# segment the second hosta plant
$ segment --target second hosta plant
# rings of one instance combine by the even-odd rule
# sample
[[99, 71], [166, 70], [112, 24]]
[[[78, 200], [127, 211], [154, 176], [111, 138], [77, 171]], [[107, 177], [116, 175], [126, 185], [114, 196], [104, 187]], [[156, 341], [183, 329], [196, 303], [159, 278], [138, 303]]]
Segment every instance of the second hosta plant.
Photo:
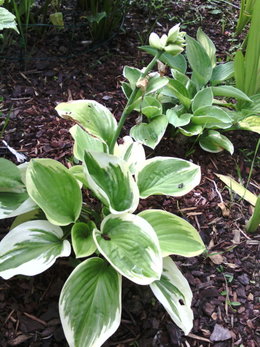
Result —
[[[133, 89], [119, 124], [107, 108], [92, 100], [80, 100], [58, 105], [56, 109], [60, 116], [73, 119], [77, 123], [69, 130], [75, 142], [73, 152], [80, 164], [69, 169], [57, 161], [50, 159], [33, 159], [28, 163], [17, 166], [4, 158], [0, 159], [0, 218], [16, 217], [9, 231], [0, 243], [0, 274], [5, 280], [17, 275], [34, 276], [48, 269], [60, 257], [68, 257], [73, 253], [79, 262], [66, 281], [60, 294], [59, 307], [61, 320], [66, 338], [70, 346], [81, 347], [101, 346], [117, 329], [120, 323], [122, 306], [121, 300], [122, 276], [139, 285], [149, 285], [156, 298], [160, 301], [176, 324], [188, 335], [192, 327], [193, 315], [191, 308], [192, 293], [187, 281], [171, 258], [172, 254], [191, 257], [201, 254], [205, 247], [199, 235], [192, 225], [174, 214], [158, 209], [149, 209], [137, 213], [139, 201], [153, 195], [163, 194], [173, 196], [181, 196], [192, 190], [200, 181], [201, 174], [199, 166], [179, 158], [165, 157], [155, 157], [147, 160], [142, 145], [127, 135], [119, 145], [117, 140], [124, 122], [131, 109], [131, 104], [142, 89], [141, 85], [166, 47], [173, 55], [182, 51], [183, 37], [178, 27], [173, 28], [160, 47], [159, 52], [143, 72]], [[100, 208], [93, 209], [89, 198], [89, 190], [100, 202]], [[162, 81], [150, 79], [147, 87], [153, 89], [155, 85]], [[152, 130], [146, 133], [152, 137]]]

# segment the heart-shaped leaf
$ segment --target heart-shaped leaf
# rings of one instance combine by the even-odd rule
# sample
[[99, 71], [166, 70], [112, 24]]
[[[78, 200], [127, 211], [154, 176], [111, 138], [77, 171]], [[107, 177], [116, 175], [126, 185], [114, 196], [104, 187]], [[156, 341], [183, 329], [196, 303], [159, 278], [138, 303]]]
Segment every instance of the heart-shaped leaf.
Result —
[[0, 243], [0, 274], [4, 279], [8, 279], [16, 275], [20, 274], [29, 276], [33, 276], [46, 270], [51, 266], [52, 266], [58, 257], [69, 256], [71, 251], [70, 243], [66, 240], [62, 240], [63, 232], [61, 228], [52, 224], [45, 220], [39, 220], [35, 221], [30, 221], [19, 225], [13, 229], [4, 237]]
[[139, 193], [138, 188], [130, 172], [127, 162], [115, 156], [104, 153], [90, 152], [85, 152], [85, 157], [84, 162], [85, 172], [89, 187], [105, 205], [109, 207], [110, 211], [115, 214], [135, 211], [139, 202]]
[[28, 166], [26, 173], [26, 186], [30, 197], [45, 213], [47, 218], [52, 224], [59, 225], [67, 225], [74, 222], [78, 219], [81, 210], [82, 202], [82, 197], [80, 188], [78, 183], [69, 170], [60, 163], [51, 159], [33, 159]]
[[213, 100], [213, 94], [211, 88], [206, 88], [201, 90], [195, 95], [195, 96], [192, 102], [192, 111], [194, 112], [198, 109], [202, 107], [208, 106], [212, 106]]
[[149, 123], [141, 123], [131, 128], [130, 134], [135, 140], [136, 141], [141, 143], [153, 149], [155, 148], [162, 138], [166, 130], [168, 124], [168, 120], [166, 116], [165, 115], [161, 115], [152, 119]]
[[193, 114], [189, 113], [184, 113], [180, 115], [178, 115], [176, 111], [173, 109], [168, 109], [166, 113], [166, 115], [170, 124], [177, 128], [177, 127], [184, 126], [190, 123], [190, 119], [192, 118]]
[[95, 101], [91, 100], [76, 100], [65, 103], [61, 103], [55, 108], [59, 115], [60, 116], [66, 119], [73, 119], [86, 129], [92, 136], [96, 137], [102, 141], [109, 146], [114, 136], [117, 127], [117, 123], [114, 117], [110, 111], [106, 107]]
[[192, 257], [201, 254], [205, 250], [205, 246], [203, 242], [195, 228], [189, 223], [183, 219], [166, 211], [150, 209], [143, 211], [138, 215], [140, 216], [149, 222], [157, 234], [159, 242], [163, 257], [173, 254], [180, 255], [186, 257]]
[[101, 258], [91, 258], [83, 262], [74, 269], [65, 283], [62, 289], [59, 302], [59, 308], [61, 321], [68, 344], [72, 347], [100, 347], [117, 329], [120, 324], [121, 318], [121, 276]]
[[156, 297], [164, 307], [170, 316], [173, 321], [184, 331], [185, 335], [189, 334], [190, 330], [192, 329], [193, 323], [193, 313], [191, 309], [192, 293], [189, 285], [186, 279], [182, 274], [170, 257], [166, 257], [163, 261], [163, 272], [160, 280], [152, 283], [150, 287]]
[[94, 237], [97, 247], [100, 252], [111, 264], [117, 271], [135, 283], [143, 285], [149, 284], [155, 280], [160, 278], [162, 269], [162, 259], [158, 239], [156, 234], [151, 225], [144, 219], [138, 216], [131, 214], [125, 214], [121, 215], [109, 215], [101, 222], [101, 231], [96, 229], [94, 232]]
[[141, 198], [145, 198], [151, 195], [158, 195], [162, 194], [174, 196], [182, 196], [191, 191], [195, 186], [199, 184], [201, 177], [200, 167], [188, 161], [177, 158], [167, 157], [157, 157], [146, 160], [138, 169], [137, 178], [136, 176]]

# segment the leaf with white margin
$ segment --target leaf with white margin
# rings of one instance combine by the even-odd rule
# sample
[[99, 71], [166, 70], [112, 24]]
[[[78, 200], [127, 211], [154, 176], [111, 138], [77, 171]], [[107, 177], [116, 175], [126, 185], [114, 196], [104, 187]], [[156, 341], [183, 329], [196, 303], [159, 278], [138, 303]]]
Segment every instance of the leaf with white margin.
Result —
[[24, 184], [23, 184], [20, 171], [16, 165], [10, 161], [4, 158], [0, 158], [0, 192], [5, 192], [9, 191], [16, 192], [21, 192], [25, 190]]
[[159, 195], [182, 196], [189, 192], [200, 183], [201, 175], [200, 167], [188, 161], [182, 159], [169, 157], [155, 157], [145, 161], [142, 166], [138, 167], [137, 180], [137, 185], [138, 185], [141, 198], [145, 198], [151, 195]]
[[94, 243], [92, 232], [96, 226], [92, 221], [90, 221], [86, 223], [80, 222], [74, 224], [71, 231], [72, 244], [74, 252], [75, 252], [76, 258], [87, 257], [91, 255], [95, 252], [96, 248], [95, 241]]
[[30, 221], [19, 225], [10, 231], [0, 242], [0, 276], [7, 279], [19, 274], [22, 275], [33, 276], [46, 270], [53, 265], [58, 257], [66, 257], [70, 255], [71, 251], [70, 243], [66, 240], [62, 240], [63, 232], [61, 228], [52, 224], [45, 220], [38, 220], [36, 221]]
[[199, 234], [195, 228], [189, 223], [183, 219], [171, 213], [160, 210], [150, 209], [141, 212], [138, 215], [146, 220], [153, 228], [157, 234], [159, 242], [163, 257], [173, 254], [180, 255], [186, 257], [191, 257], [196, 256], [200, 254], [205, 250], [205, 246]]
[[84, 155], [85, 151], [106, 152], [108, 151], [107, 145], [97, 138], [89, 134], [76, 124], [72, 127], [69, 130], [74, 140], [73, 151], [73, 155], [79, 160], [83, 161], [84, 159]]
[[59, 304], [59, 309], [61, 321], [66, 338], [70, 347], [99, 347], [116, 331], [120, 324], [121, 320], [121, 277], [105, 260], [95, 257], [86, 260], [76, 267], [70, 275], [63, 287], [60, 295]]
[[136, 171], [137, 166], [141, 164], [146, 159], [145, 156], [145, 152], [143, 147], [141, 143], [135, 142], [130, 136], [127, 136], [123, 137], [123, 143], [121, 144], [116, 148], [115, 149], [114, 154], [119, 157], [121, 158], [128, 163], [130, 171], [133, 175]]
[[91, 135], [96, 137], [108, 145], [111, 143], [117, 127], [117, 123], [112, 113], [106, 107], [99, 103], [93, 100], [75, 100], [65, 103], [60, 103], [55, 109], [62, 118], [69, 119], [73, 119], [86, 129]]
[[162, 260], [159, 243], [157, 236], [151, 225], [144, 219], [136, 215], [130, 214], [124, 214], [122, 215], [109, 215], [105, 217], [101, 224], [101, 231], [95, 229], [93, 233], [94, 240], [100, 253], [104, 256], [117, 271], [130, 280], [141, 285], [147, 285], [160, 278], [162, 270]]
[[163, 258], [163, 272], [160, 281], [156, 281], [151, 284], [150, 287], [156, 297], [159, 301], [164, 307], [174, 322], [179, 327], [184, 331], [185, 335], [188, 335], [192, 328], [193, 324], [193, 312], [191, 308], [192, 297], [192, 293], [188, 282], [177, 267], [170, 257]]
[[238, 123], [238, 124], [241, 130], [242, 129], [252, 131], [257, 133], [260, 134], [260, 115], [255, 115], [257, 116], [251, 116], [244, 119]]
[[74, 222], [78, 219], [81, 210], [82, 200], [81, 190], [77, 181], [65, 166], [55, 160], [49, 159], [32, 159], [29, 164], [26, 173], [26, 185], [28, 193], [31, 198], [44, 212], [47, 218], [52, 224], [59, 225], [67, 225]]
[[0, 219], [7, 218], [15, 217], [22, 214], [35, 210], [38, 206], [35, 203], [28, 195], [26, 192], [21, 193], [7, 192], [0, 192]]
[[139, 193], [137, 185], [133, 178], [126, 162], [119, 158], [110, 154], [93, 152], [85, 152], [84, 164], [86, 177], [88, 182], [88, 186], [105, 205], [109, 207], [110, 211], [115, 214], [135, 211], [139, 202]]
[[217, 153], [222, 151], [225, 149], [232, 155], [234, 151], [234, 147], [232, 143], [228, 138], [217, 131], [212, 130], [207, 133], [203, 134], [199, 139], [199, 144], [202, 149], [211, 153]]
[[132, 127], [130, 131], [130, 135], [135, 139], [135, 141], [139, 142], [153, 149], [155, 148], [162, 138], [166, 130], [168, 123], [168, 119], [165, 115], [162, 115], [155, 117], [148, 123], [141, 123], [136, 125]]

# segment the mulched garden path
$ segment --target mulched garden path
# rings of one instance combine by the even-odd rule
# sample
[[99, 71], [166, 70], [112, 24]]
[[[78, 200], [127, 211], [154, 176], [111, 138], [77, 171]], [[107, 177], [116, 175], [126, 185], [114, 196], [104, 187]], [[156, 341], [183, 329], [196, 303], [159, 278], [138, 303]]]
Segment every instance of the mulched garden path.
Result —
[[[260, 315], [259, 260], [260, 234], [245, 235], [244, 226], [252, 211], [249, 204], [228, 192], [213, 173], [230, 175], [246, 183], [258, 137], [250, 132], [235, 132], [228, 135], [235, 145], [235, 152], [233, 157], [226, 152], [213, 155], [202, 151], [197, 145], [194, 152], [187, 158], [202, 167], [202, 181], [193, 191], [183, 197], [154, 196], [140, 202], [138, 210], [146, 208], [160, 208], [183, 217], [196, 227], [208, 248], [209, 254], [193, 258], [173, 257], [190, 283], [193, 293], [194, 328], [188, 336], [184, 336], [146, 286], [137, 286], [125, 279], [123, 285], [123, 313], [120, 329], [103, 345], [120, 347], [135, 346], [145, 347], [190, 346], [214, 346], [218, 347], [235, 346], [255, 347], [260, 345], [259, 319]], [[58, 118], [54, 108], [60, 102], [75, 99], [93, 99], [109, 107], [118, 119], [125, 103], [125, 99], [120, 87], [123, 67], [127, 65], [141, 68], [147, 61], [147, 55], [136, 49], [141, 40], [145, 40], [157, 16], [146, 13], [145, 9], [135, 7], [126, 17], [123, 29], [113, 40], [89, 52], [74, 36], [73, 42], [68, 40], [66, 35], [49, 33], [41, 43], [41, 59], [28, 61], [25, 68], [17, 61], [7, 60], [2, 64], [0, 86], [1, 94], [4, 98], [3, 113], [0, 119], [0, 126], [4, 127], [4, 119], [8, 113], [11, 119], [1, 137], [10, 145], [29, 158], [44, 157], [56, 159], [70, 166], [72, 155], [72, 142], [69, 132], [71, 122]], [[73, 267], [62, 258], [48, 271], [33, 278], [19, 276], [7, 281], [0, 280], [0, 346], [44, 346], [67, 346], [60, 323], [57, 304], [60, 290]], [[187, 27], [186, 31], [193, 37], [199, 25], [212, 38], [217, 47], [220, 59], [229, 59], [232, 20], [228, 20], [226, 10], [237, 16], [236, 9], [219, 0], [220, 13], [213, 12], [212, 8], [206, 6], [209, 2], [195, 0], [190, 6], [189, 1], [177, 1], [172, 10], [172, 22], [165, 16], [157, 20], [154, 30], [163, 32], [182, 18]], [[184, 157], [191, 145], [172, 138], [168, 133], [154, 152], [146, 151], [150, 155], [158, 155]], [[258, 195], [260, 164], [257, 159], [252, 174], [249, 189]], [[0, 142], [0, 155], [15, 161], [14, 157]], [[0, 235], [4, 236], [10, 223], [6, 221], [0, 221]], [[133, 116], [125, 126], [123, 133], [127, 134], [134, 121]], [[57, 58], [58, 53], [62, 53], [63, 58]]]

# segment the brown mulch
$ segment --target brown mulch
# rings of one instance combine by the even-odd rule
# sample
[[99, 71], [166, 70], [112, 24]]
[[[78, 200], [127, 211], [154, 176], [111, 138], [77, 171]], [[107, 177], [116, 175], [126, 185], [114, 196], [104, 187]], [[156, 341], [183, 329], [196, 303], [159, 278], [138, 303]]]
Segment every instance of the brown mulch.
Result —
[[[239, 346], [257, 347], [260, 343], [259, 317], [260, 313], [259, 263], [260, 233], [246, 235], [244, 226], [252, 211], [251, 206], [234, 194], [230, 195], [213, 173], [219, 173], [233, 176], [246, 182], [258, 137], [250, 132], [235, 132], [228, 135], [236, 147], [233, 157], [226, 152], [213, 155], [205, 152], [196, 146], [188, 158], [202, 167], [202, 180], [200, 185], [184, 197], [153, 196], [141, 201], [138, 209], [160, 208], [183, 217], [196, 227], [208, 248], [208, 254], [193, 258], [173, 257], [190, 283], [193, 293], [194, 326], [190, 335], [185, 337], [154, 297], [147, 286], [137, 286], [125, 279], [123, 285], [123, 314], [120, 329], [103, 345], [120, 347], [137, 346], [143, 347], [192, 346]], [[137, 8], [125, 20], [124, 30], [111, 41], [93, 51], [88, 51], [78, 42], [71, 53], [69, 42], [60, 33], [47, 44], [42, 40], [41, 59], [28, 60], [25, 67], [17, 61], [6, 60], [1, 67], [0, 91], [4, 98], [3, 114], [0, 119], [1, 127], [5, 116], [9, 114], [10, 120], [3, 134], [3, 138], [8, 144], [28, 157], [47, 157], [59, 160], [67, 165], [72, 159], [72, 142], [69, 132], [71, 122], [58, 118], [54, 108], [59, 102], [75, 99], [94, 99], [110, 108], [118, 119], [126, 102], [120, 87], [123, 67], [127, 65], [141, 67], [147, 62], [147, 55], [136, 49], [140, 42], [140, 34], [144, 40], [156, 18]], [[0, 346], [44, 346], [67, 346], [59, 319], [57, 302], [61, 289], [73, 266], [63, 258], [46, 272], [33, 278], [18, 276], [7, 281], [0, 280]], [[189, 34], [194, 36], [195, 29], [200, 25], [216, 44], [220, 59], [226, 59], [230, 47], [231, 29], [228, 20], [223, 28], [222, 18], [223, 12], [218, 15], [209, 13], [213, 10], [203, 6], [209, 2], [195, 0], [192, 7], [188, 1], [178, 1], [174, 9], [173, 23], [169, 23], [169, 18], [160, 18], [154, 30], [162, 31], [173, 25], [178, 17], [184, 18]], [[184, 157], [192, 145], [172, 138], [169, 132], [154, 152], [147, 150], [148, 155], [158, 155]], [[254, 166], [249, 190], [259, 195], [259, 159]], [[7, 149], [0, 144], [0, 155], [15, 161]], [[0, 227], [1, 238], [6, 233], [9, 223], [1, 220]], [[55, 58], [55, 49], [62, 47], [63, 58]], [[128, 133], [133, 118], [124, 126], [124, 134]]]

